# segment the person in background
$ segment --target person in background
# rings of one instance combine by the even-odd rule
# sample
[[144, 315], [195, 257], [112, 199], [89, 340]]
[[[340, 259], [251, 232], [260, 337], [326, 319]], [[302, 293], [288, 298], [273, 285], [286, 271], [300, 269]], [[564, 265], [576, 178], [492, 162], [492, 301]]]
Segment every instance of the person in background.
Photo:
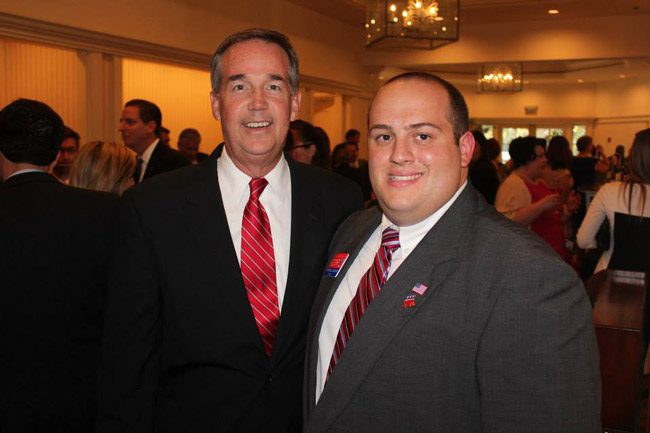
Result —
[[592, 137], [584, 135], [577, 139], [576, 145], [579, 153], [572, 160], [570, 169], [574, 180], [574, 187], [577, 189], [594, 189], [596, 186], [596, 172], [604, 174], [608, 171], [609, 165], [605, 156], [596, 152], [594, 146]]
[[208, 158], [208, 155], [199, 151], [200, 148], [201, 138], [199, 131], [193, 128], [187, 128], [182, 130], [179, 136], [177, 146], [180, 153], [188, 159], [192, 165], [199, 163]]
[[5, 179], [0, 189], [0, 433], [92, 433], [97, 411], [97, 373], [106, 298], [107, 280], [112, 247], [113, 225], [118, 198], [112, 194], [74, 188], [59, 182], [48, 170], [55, 163], [64, 134], [63, 120], [50, 107], [38, 100], [18, 99], [0, 110], [0, 175]]
[[161, 126], [160, 129], [160, 136], [159, 134], [160, 143], [165, 146], [170, 147], [170, 131], [167, 127]]
[[[580, 248], [586, 249], [595, 248], [597, 244], [596, 235], [605, 217], [609, 223], [610, 233], [610, 239], [609, 248], [603, 252], [595, 268], [594, 273], [608, 268], [617, 241], [616, 237], [615, 214], [630, 215], [636, 217], [650, 217], [650, 129], [645, 129], [636, 133], [628, 159], [629, 177], [624, 181], [618, 181], [607, 183], [600, 188], [589, 206], [585, 217], [577, 233], [577, 243]], [[648, 263], [647, 246], [636, 249], [633, 253]], [[642, 218], [633, 218], [632, 222], [636, 221], [641, 225]], [[642, 237], [640, 226], [636, 236]]]
[[317, 148], [316, 154], [312, 160], [312, 164], [316, 166], [321, 168], [326, 169], [330, 168], [330, 141], [329, 137], [324, 129], [318, 126], [314, 126], [314, 136], [313, 138]]
[[628, 162], [625, 156], [625, 147], [622, 145], [617, 145], [615, 151], [613, 155], [609, 157], [610, 167], [610, 172], [609, 176], [610, 180], [624, 180], [628, 172]]
[[136, 152], [137, 156], [134, 178], [135, 183], [139, 183], [153, 176], [183, 167], [189, 164], [186, 158], [177, 151], [172, 149], [168, 146], [160, 145], [162, 115], [157, 105], [149, 101], [138, 99], [134, 99], [127, 102], [123, 109], [119, 124], [119, 129], [125, 145]]
[[310, 165], [314, 165], [321, 168], [327, 168], [329, 161], [329, 139], [325, 131], [312, 125], [311, 123], [299, 119], [291, 122], [290, 127], [291, 139], [287, 147], [289, 154], [295, 160]]
[[495, 208], [509, 219], [522, 226], [528, 227], [546, 241], [567, 263], [574, 265], [572, 254], [566, 247], [564, 224], [575, 211], [580, 204], [579, 198], [575, 195], [564, 203], [559, 192], [550, 188], [542, 178], [547, 162], [544, 145], [537, 138], [529, 136], [516, 138], [510, 143], [509, 152], [513, 163], [514, 171], [501, 185], [498, 190], [495, 203]]
[[[491, 154], [488, 141], [482, 132], [478, 130], [471, 131], [477, 145], [474, 147], [479, 149], [479, 151], [474, 151], [473, 157], [469, 169], [469, 178], [472, 184], [481, 194], [489, 204], [494, 205], [496, 194], [500, 184], [497, 170], [493, 162], [490, 158]], [[478, 156], [475, 161], [474, 157], [478, 152]]]
[[81, 188], [112, 193], [119, 195], [134, 184], [133, 176], [136, 164], [136, 153], [122, 145], [111, 142], [94, 141], [86, 144], [82, 147], [77, 158], [72, 166], [69, 185]]
[[65, 183], [68, 183], [71, 168], [78, 154], [80, 141], [80, 137], [78, 133], [66, 126], [64, 132], [64, 137], [60, 147], [60, 153], [52, 172], [58, 179]]

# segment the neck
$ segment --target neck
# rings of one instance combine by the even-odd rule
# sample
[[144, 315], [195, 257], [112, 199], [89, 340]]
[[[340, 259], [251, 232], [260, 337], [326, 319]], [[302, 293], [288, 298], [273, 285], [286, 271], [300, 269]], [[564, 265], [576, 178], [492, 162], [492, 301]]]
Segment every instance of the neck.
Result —
[[526, 180], [527, 180], [532, 183], [536, 183], [539, 178], [539, 176], [533, 176], [531, 172], [527, 168], [525, 165], [524, 167], [520, 167], [514, 171], [519, 175], [519, 176]]
[[48, 172], [49, 166], [40, 166], [32, 164], [26, 163], [15, 163], [8, 161], [3, 161], [2, 174], [3, 180], [5, 180], [16, 173], [25, 170], [36, 170], [44, 172]]

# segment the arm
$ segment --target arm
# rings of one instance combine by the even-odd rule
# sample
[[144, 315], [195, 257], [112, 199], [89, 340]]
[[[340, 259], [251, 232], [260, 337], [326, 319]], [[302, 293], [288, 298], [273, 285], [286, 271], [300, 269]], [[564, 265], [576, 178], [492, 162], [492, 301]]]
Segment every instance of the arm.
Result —
[[552, 194], [532, 204], [530, 194], [523, 183], [517, 180], [509, 178], [506, 182], [503, 183], [497, 192], [495, 203], [496, 210], [503, 214], [510, 220], [523, 226], [529, 226], [543, 212], [554, 207], [558, 204], [560, 199], [559, 194]]
[[122, 203], [117, 226], [113, 264], [110, 274], [100, 374], [100, 388], [98, 432], [153, 432], [156, 387], [158, 383], [158, 355], [160, 332], [159, 294], [152, 254], [144, 236], [142, 222], [139, 217], [132, 196], [127, 193]]
[[597, 247], [596, 235], [606, 215], [606, 211], [603, 200], [605, 187], [602, 187], [596, 194], [589, 207], [580, 227], [579, 227], [576, 238], [578, 246], [583, 249], [589, 249]]
[[477, 358], [477, 377], [481, 395], [482, 432], [492, 433], [539, 432], [550, 433], [571, 432], [575, 433], [600, 432], [600, 378], [597, 346], [591, 319], [591, 308], [583, 286], [575, 273], [557, 259], [546, 257], [527, 263], [527, 268], [506, 278], [507, 287], [503, 288], [483, 332]]

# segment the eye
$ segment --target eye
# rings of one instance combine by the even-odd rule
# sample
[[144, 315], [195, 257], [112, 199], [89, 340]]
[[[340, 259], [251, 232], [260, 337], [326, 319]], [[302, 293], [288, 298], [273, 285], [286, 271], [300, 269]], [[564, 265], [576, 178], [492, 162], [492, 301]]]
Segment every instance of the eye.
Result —
[[237, 83], [233, 85], [232, 88], [233, 91], [241, 91], [245, 90], [245, 85], [241, 83]]
[[422, 133], [418, 133], [416, 137], [419, 141], [424, 141], [428, 140], [432, 138], [429, 134]]
[[379, 134], [374, 137], [374, 139], [375, 141], [380, 142], [385, 142], [390, 141], [392, 137], [388, 134]]
[[282, 87], [278, 84], [271, 84], [268, 86], [269, 90], [276, 91], [281, 91], [282, 89]]

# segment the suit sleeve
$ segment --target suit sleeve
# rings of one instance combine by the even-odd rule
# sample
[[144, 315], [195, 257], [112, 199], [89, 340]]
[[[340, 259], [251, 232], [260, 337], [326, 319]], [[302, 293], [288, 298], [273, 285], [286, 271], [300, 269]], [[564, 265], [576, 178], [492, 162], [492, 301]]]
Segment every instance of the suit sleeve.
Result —
[[98, 432], [152, 432], [156, 389], [158, 385], [160, 324], [159, 293], [153, 257], [145, 236], [142, 223], [131, 195], [127, 194], [122, 202], [118, 218], [113, 263], [110, 273], [103, 341], [102, 360], [100, 371], [100, 390]]
[[598, 352], [591, 319], [591, 308], [582, 284], [573, 271], [550, 257], [531, 262], [527, 270], [519, 272], [520, 276], [505, 276], [508, 286], [502, 290], [483, 332], [477, 358], [477, 377], [481, 395], [482, 431], [487, 432], [600, 432], [600, 381]]

